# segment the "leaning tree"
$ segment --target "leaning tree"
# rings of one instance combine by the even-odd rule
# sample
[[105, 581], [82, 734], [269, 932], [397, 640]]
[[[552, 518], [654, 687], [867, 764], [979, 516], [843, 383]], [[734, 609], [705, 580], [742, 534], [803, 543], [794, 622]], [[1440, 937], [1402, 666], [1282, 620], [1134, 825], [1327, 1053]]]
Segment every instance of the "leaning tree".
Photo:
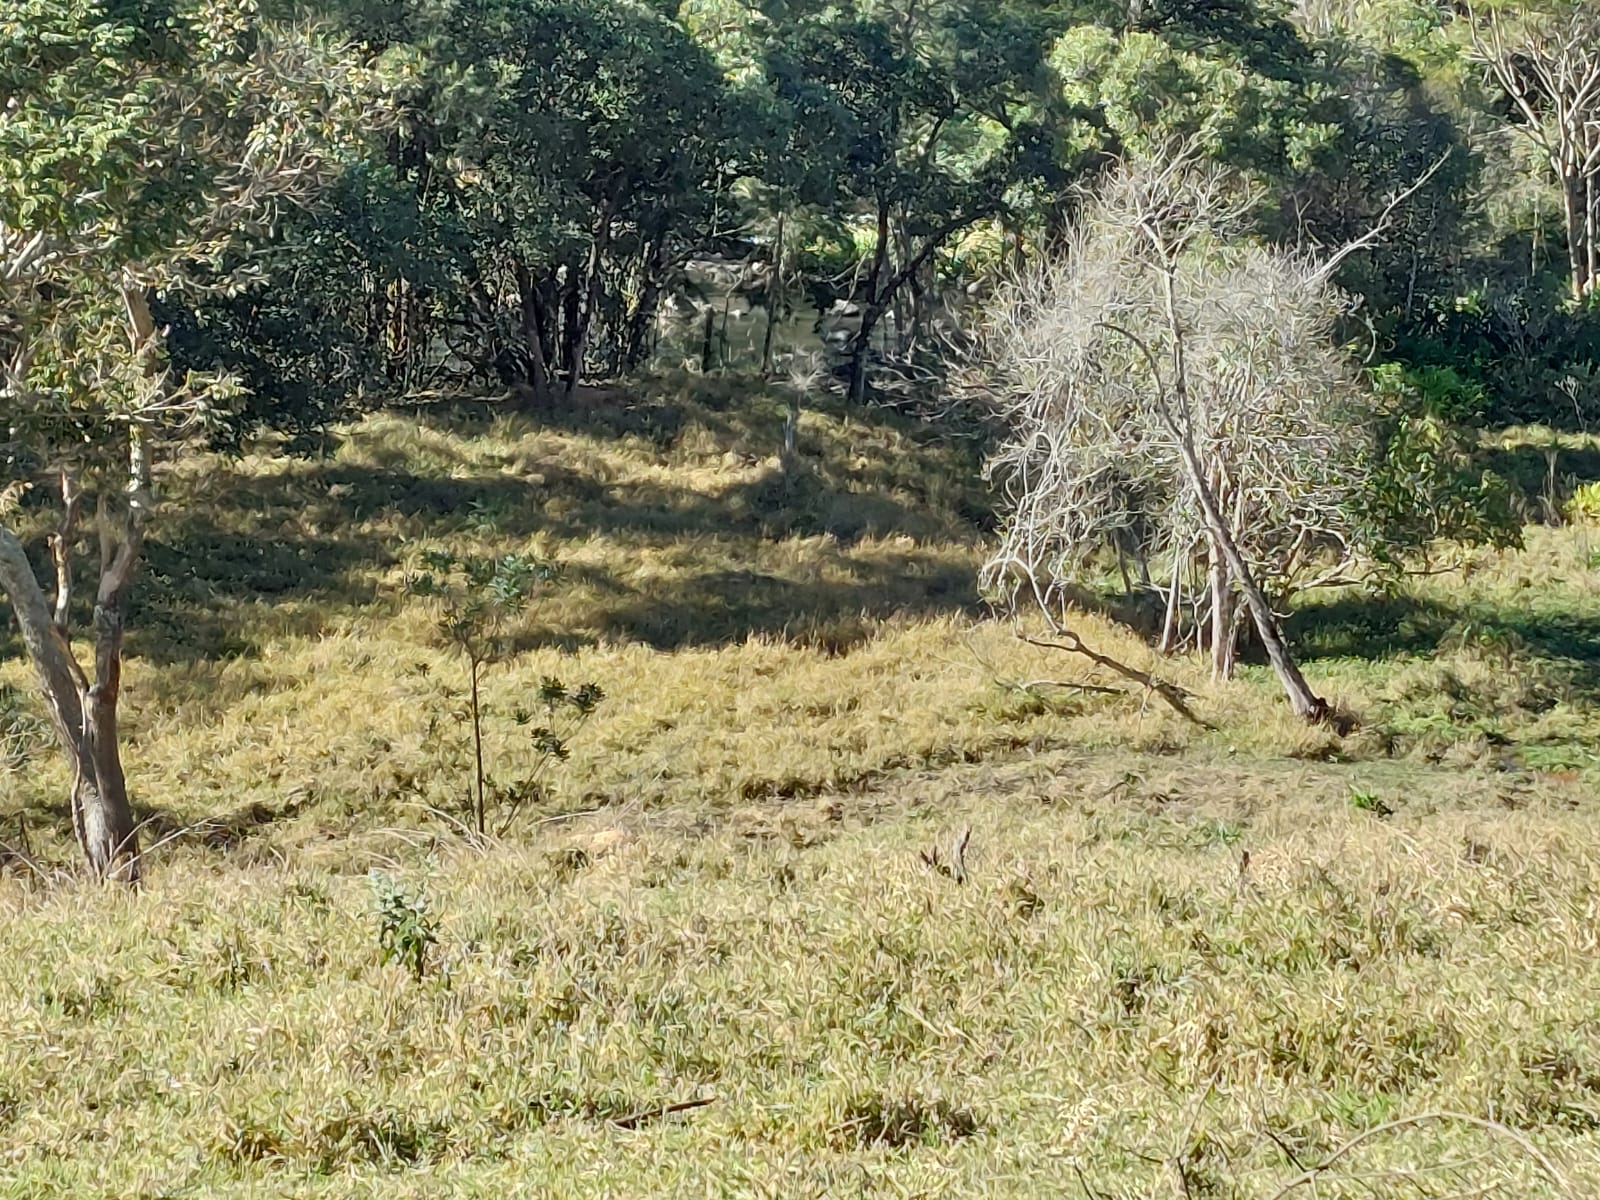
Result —
[[1252, 624], [1297, 715], [1317, 720], [1329, 709], [1304, 680], [1286, 645], [1277, 612], [1294, 590], [1357, 552], [1356, 488], [1371, 453], [1368, 412], [1336, 333], [1349, 304], [1329, 279], [1332, 264], [1247, 238], [1247, 219], [1259, 197], [1236, 175], [1182, 152], [1167, 160], [1119, 166], [1089, 201], [1064, 252], [1028, 271], [1001, 293], [987, 342], [998, 400], [1009, 431], [989, 467], [1006, 497], [1002, 542], [987, 568], [988, 583], [999, 594], [1062, 622], [1072, 585], [1109, 552], [1134, 560], [1143, 578], [1166, 595], [1164, 645], [1172, 646], [1188, 611], [1198, 633], [1208, 630], [1215, 676], [1231, 675], [1241, 626]]
[[[208, 263], [208, 279], [239, 239], [263, 228], [281, 208], [315, 196], [332, 173], [344, 130], [355, 129], [369, 76], [338, 42], [321, 37], [289, 0], [180, 0], [164, 5], [132, 5], [106, 0], [13, 0], [0, 11], [0, 413], [6, 477], [0, 479], [0, 579], [72, 775], [70, 806], [75, 834], [95, 876], [132, 882], [139, 877], [139, 844], [120, 754], [118, 715], [127, 606], [155, 501], [154, 464], [229, 395], [226, 381], [178, 374], [170, 369], [150, 304], [159, 290], [178, 285]], [[90, 663], [81, 663], [73, 644], [77, 568], [87, 540], [95, 544]], [[39, 572], [24, 541], [44, 526], [53, 505], [47, 567]]]

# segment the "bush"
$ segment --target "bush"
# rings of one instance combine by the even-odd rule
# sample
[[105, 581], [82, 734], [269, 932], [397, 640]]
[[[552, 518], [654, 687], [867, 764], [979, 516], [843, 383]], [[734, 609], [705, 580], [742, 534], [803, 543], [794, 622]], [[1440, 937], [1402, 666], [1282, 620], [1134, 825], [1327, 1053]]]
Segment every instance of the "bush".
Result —
[[1357, 500], [1357, 520], [1366, 530], [1364, 541], [1381, 561], [1397, 567], [1399, 551], [1424, 547], [1439, 539], [1506, 548], [1521, 545], [1521, 530], [1505, 480], [1474, 462], [1474, 439], [1447, 415], [1472, 410], [1476, 389], [1450, 371], [1415, 372], [1395, 364], [1386, 364], [1370, 373], [1378, 404], [1371, 451], [1372, 461]]

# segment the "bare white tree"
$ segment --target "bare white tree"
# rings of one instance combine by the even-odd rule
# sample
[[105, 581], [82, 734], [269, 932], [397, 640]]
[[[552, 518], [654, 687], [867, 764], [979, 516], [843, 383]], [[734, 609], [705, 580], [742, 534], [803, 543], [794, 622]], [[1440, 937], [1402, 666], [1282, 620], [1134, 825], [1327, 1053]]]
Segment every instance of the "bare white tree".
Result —
[[992, 381], [1011, 433], [988, 465], [1007, 502], [1001, 545], [987, 566], [986, 583], [1013, 604], [1035, 607], [1060, 629], [1071, 586], [1105, 553], [1133, 554], [1142, 576], [1167, 595], [1163, 646], [1174, 646], [1189, 596], [1198, 633], [1208, 631], [1215, 676], [1232, 674], [1241, 625], [1250, 620], [1297, 714], [1319, 720], [1329, 708], [1308, 686], [1287, 649], [1276, 611], [1312, 572], [1335, 570], [1355, 553], [1349, 511], [1369, 450], [1366, 404], [1335, 334], [1350, 303], [1329, 281], [1332, 263], [1264, 246], [1245, 237], [1246, 218], [1259, 197], [1234, 174], [1181, 152], [1164, 162], [1123, 165], [1089, 201], [1065, 251], [1016, 280], [999, 296], [986, 343]]
[[1514, 105], [1516, 119], [1510, 127], [1531, 142], [1548, 163], [1561, 190], [1573, 297], [1580, 302], [1600, 288], [1600, 4], [1593, 0], [1480, 1], [1463, 5], [1463, 17], [1473, 58], [1483, 64]]

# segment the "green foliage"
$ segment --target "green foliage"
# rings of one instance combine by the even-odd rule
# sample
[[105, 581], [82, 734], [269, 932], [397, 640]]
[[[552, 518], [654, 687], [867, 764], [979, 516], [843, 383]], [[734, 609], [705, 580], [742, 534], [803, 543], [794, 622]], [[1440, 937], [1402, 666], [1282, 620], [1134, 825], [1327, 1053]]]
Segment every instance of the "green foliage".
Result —
[[1591, 481], [1580, 485], [1574, 489], [1564, 508], [1565, 515], [1571, 520], [1581, 521], [1591, 524], [1600, 523], [1600, 482]]
[[1512, 508], [1509, 488], [1500, 477], [1476, 464], [1474, 439], [1448, 418], [1449, 412], [1468, 413], [1481, 405], [1481, 393], [1450, 371], [1412, 372], [1391, 363], [1372, 371], [1372, 383], [1379, 402], [1369, 470], [1356, 503], [1356, 519], [1365, 530], [1364, 541], [1381, 562], [1397, 568], [1407, 549], [1425, 549], [1439, 539], [1501, 547], [1521, 545], [1520, 525]]
[[421, 888], [414, 889], [376, 869], [368, 876], [378, 930], [378, 943], [383, 962], [400, 964], [420, 983], [426, 974], [429, 956], [438, 941], [437, 925], [429, 910], [426, 894]]
[[1393, 815], [1394, 810], [1374, 791], [1353, 788], [1349, 797], [1349, 806], [1356, 811], [1367, 813], [1383, 818]]
[[1400, 363], [1389, 362], [1378, 365], [1370, 371], [1371, 382], [1380, 395], [1399, 401], [1412, 412], [1444, 422], [1467, 425], [1481, 421], [1488, 407], [1489, 399], [1481, 382], [1463, 377], [1454, 367], [1442, 366], [1410, 367]]
[[469, 815], [479, 836], [490, 832], [490, 814], [497, 816], [496, 834], [505, 835], [523, 809], [549, 799], [547, 775], [552, 766], [568, 759], [570, 739], [587, 723], [606, 696], [600, 686], [590, 681], [574, 687], [548, 675], [540, 682], [537, 707], [518, 704], [508, 711], [512, 724], [523, 736], [525, 749], [519, 757], [532, 764], [514, 778], [495, 777], [485, 749], [486, 722], [496, 709], [482, 695], [485, 669], [506, 659], [514, 650], [510, 624], [526, 609], [538, 587], [556, 574], [551, 564], [527, 554], [461, 556], [432, 548], [419, 555], [423, 569], [408, 576], [405, 587], [411, 595], [431, 603], [439, 632], [465, 658], [469, 685], [464, 695], [447, 690], [440, 698], [441, 706], [460, 715], [453, 725], [442, 720], [437, 710], [429, 717], [427, 742], [437, 759], [446, 766], [467, 767], [472, 803]]
[[[1223, 161], [1275, 170], [1306, 164], [1316, 149], [1336, 136], [1337, 128], [1318, 121], [1304, 74], [1253, 46], [1184, 37], [1181, 28], [1121, 29], [1086, 24], [1071, 31], [1056, 43], [1050, 60], [1066, 100], [1075, 110], [1094, 113], [1097, 120], [1079, 125], [1074, 134], [1091, 146], [1143, 156], [1162, 155], [1179, 143], [1188, 143]], [[1283, 31], [1279, 49], [1305, 54], [1291, 32]]]

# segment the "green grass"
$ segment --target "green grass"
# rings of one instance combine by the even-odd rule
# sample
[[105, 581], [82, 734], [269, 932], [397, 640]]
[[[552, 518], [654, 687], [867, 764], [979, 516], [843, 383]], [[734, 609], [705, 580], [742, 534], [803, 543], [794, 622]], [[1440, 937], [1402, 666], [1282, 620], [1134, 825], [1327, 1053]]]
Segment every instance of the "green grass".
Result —
[[[1193, 727], [1147, 697], [1050, 686], [1119, 683], [1018, 641], [979, 607], [974, 582], [989, 523], [971, 442], [820, 401], [805, 413], [801, 479], [777, 470], [784, 398], [740, 382], [665, 382], [641, 397], [596, 396], [582, 414], [531, 422], [484, 407], [371, 417], [321, 460], [191, 461], [164, 479], [170, 502], [141, 581], [126, 695], [130, 776], [157, 851], [139, 894], [104, 894], [73, 878], [56, 763], [11, 644], [0, 672], [0, 843], [28, 842], [35, 864], [0, 862], [0, 1196], [1182, 1196], [1266, 1198], [1366, 1130], [1403, 1118], [1458, 1114], [1380, 1130], [1316, 1180], [1316, 1196], [1590, 1196], [1600, 1189], [1600, 969], [1597, 964], [1600, 605], [1593, 527], [1532, 528], [1524, 552], [1467, 554], [1462, 572], [1417, 580], [1389, 598], [1337, 593], [1304, 604], [1292, 625], [1313, 684], [1362, 718], [1347, 737], [1292, 721], [1262, 666], [1217, 689], [1198, 660], [1164, 660], [1102, 616], [1083, 616], [1088, 641], [1189, 688], [1214, 732]], [[473, 849], [453, 832], [465, 780], [444, 765], [429, 719], [452, 731], [461, 671], [403, 580], [422, 549], [540, 553], [562, 573], [513, 631], [514, 657], [489, 675], [490, 759], [511, 775], [535, 759], [509, 714], [549, 675], [598, 681], [610, 696], [552, 781], [556, 792], [500, 843]], [[926, 866], [970, 828], [966, 884]]]

